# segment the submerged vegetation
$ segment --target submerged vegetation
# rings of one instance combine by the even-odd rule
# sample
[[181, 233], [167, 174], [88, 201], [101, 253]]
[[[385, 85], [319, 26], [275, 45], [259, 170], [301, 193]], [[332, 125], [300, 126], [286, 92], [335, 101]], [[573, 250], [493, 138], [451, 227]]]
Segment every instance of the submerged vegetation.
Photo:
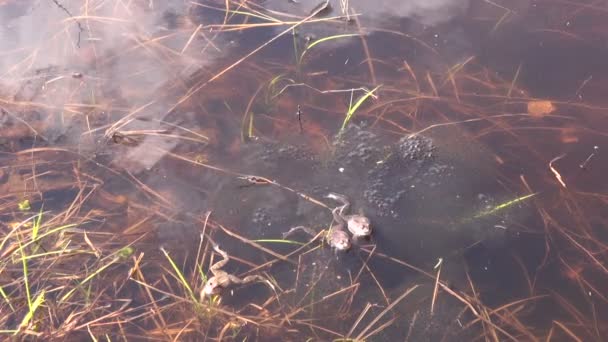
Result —
[[[397, 340], [416, 341], [601, 341], [608, 331], [608, 245], [603, 149], [606, 134], [605, 71], [601, 66], [608, 51], [593, 42], [606, 38], [606, 9], [596, 2], [540, 1], [530, 8], [492, 2], [438, 1], [438, 8], [469, 9], [456, 15], [417, 12], [394, 1], [386, 0], [390, 15], [357, 1], [101, 1], [32, 1], [0, 0], [3, 42], [0, 75], [0, 334], [3, 340], [184, 341], [214, 340], [349, 341]], [[351, 213], [369, 215], [374, 234], [354, 243], [348, 254], [326, 246], [338, 208], [318, 195], [345, 191], [354, 202]], [[292, 227], [303, 224], [314, 234], [280, 237]], [[223, 292], [209, 287], [219, 278]]]

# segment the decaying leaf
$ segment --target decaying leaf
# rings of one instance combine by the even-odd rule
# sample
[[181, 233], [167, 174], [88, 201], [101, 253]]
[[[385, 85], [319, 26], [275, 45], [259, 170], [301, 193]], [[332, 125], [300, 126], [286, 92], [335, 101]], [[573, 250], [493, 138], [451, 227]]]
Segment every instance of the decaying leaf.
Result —
[[556, 108], [551, 101], [545, 100], [537, 100], [528, 102], [527, 109], [529, 115], [536, 117], [542, 117], [550, 114], [556, 110]]

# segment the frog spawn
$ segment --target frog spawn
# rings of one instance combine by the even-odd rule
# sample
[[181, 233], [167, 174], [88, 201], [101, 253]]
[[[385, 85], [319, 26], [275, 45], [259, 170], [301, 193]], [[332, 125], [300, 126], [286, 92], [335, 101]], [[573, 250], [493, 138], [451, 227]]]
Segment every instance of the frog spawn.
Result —
[[[475, 144], [453, 139], [449, 131], [434, 130], [433, 136], [416, 134], [404, 136], [395, 141], [383, 135], [379, 135], [361, 126], [350, 124], [333, 139], [329, 150], [313, 151], [313, 144], [300, 141], [306, 137], [279, 143], [260, 140], [247, 144], [238, 157], [229, 159], [239, 163], [226, 167], [250, 174], [264, 176], [314, 199], [319, 199], [334, 191], [347, 194], [353, 205], [365, 211], [365, 216], [371, 218], [374, 224], [382, 227], [382, 231], [375, 235], [375, 240], [388, 253], [397, 258], [404, 258], [420, 262], [435, 262], [438, 254], [454, 253], [476, 241], [474, 234], [479, 230], [486, 230], [484, 225], [461, 224], [463, 216], [467, 216], [471, 206], [471, 196], [495, 185], [495, 174], [485, 152]], [[299, 226], [316, 227], [326, 225], [331, 218], [328, 211], [294, 193], [275, 186], [252, 186], [238, 189], [233, 183], [218, 189], [212, 207], [217, 219], [239, 228], [251, 239], [280, 236], [289, 227]], [[341, 230], [335, 229], [331, 235], [324, 236], [329, 245], [338, 250], [345, 249], [349, 244], [339, 244], [331, 241], [345, 241], [333, 237], [344, 237], [346, 233], [365, 237], [366, 233], [358, 234], [346, 221]], [[348, 206], [344, 207], [344, 202], [334, 198], [343, 209], [340, 216], [349, 217]], [[257, 208], [264, 208], [267, 216], [256, 216]], [[385, 274], [387, 278], [394, 279], [393, 275]]]
[[[221, 163], [228, 168], [244, 173], [264, 176], [314, 198], [322, 197], [332, 191], [344, 192], [366, 211], [367, 216], [395, 219], [401, 219], [406, 210], [400, 203], [410, 190], [411, 186], [422, 182], [426, 184], [442, 179], [441, 175], [434, 173], [430, 175], [429, 167], [436, 166], [432, 159], [434, 150], [431, 140], [421, 136], [406, 137], [397, 142], [389, 142], [372, 132], [355, 125], [350, 125], [332, 141], [331, 154], [313, 150], [310, 143], [300, 142], [275, 142], [261, 139], [244, 145], [239, 156]], [[254, 186], [239, 188], [228, 180], [224, 186], [220, 186], [211, 197], [215, 216], [233, 226], [247, 226], [252, 238], [269, 237], [284, 232], [276, 230], [299, 225], [317, 226], [328, 220], [327, 214], [314, 204], [302, 203], [301, 197], [276, 187]], [[343, 208], [344, 217], [351, 219], [351, 224], [344, 227], [353, 229], [358, 221], [347, 213], [347, 207]], [[365, 236], [367, 232], [357, 233], [350, 230], [352, 234]], [[233, 203], [239, 203], [237, 209]]]
[[[333, 181], [349, 191], [365, 203], [375, 216], [394, 219], [401, 219], [404, 211], [400, 203], [408, 194], [412, 186], [441, 181], [445, 172], [443, 165], [436, 157], [437, 149], [432, 139], [419, 135], [407, 135], [395, 142], [386, 141], [380, 136], [362, 127], [355, 125], [349, 125], [342, 133], [338, 135], [333, 143], [333, 154], [330, 163], [330, 168], [342, 170]], [[339, 184], [342, 179], [347, 184]]]

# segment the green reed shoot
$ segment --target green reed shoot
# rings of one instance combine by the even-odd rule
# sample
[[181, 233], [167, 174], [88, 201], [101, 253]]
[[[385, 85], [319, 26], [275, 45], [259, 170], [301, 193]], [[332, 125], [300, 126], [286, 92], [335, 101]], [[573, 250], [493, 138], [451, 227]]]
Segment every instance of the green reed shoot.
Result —
[[0, 250], [3, 250], [5, 245], [10, 239], [14, 233], [15, 233], [22, 227], [26, 227], [30, 224], [30, 220], [34, 219], [37, 216], [33, 216], [25, 220], [20, 223], [15, 227], [7, 234], [6, 233], [3, 239], [1, 243], [0, 241]]
[[76, 254], [83, 253], [91, 253], [90, 251], [84, 250], [68, 250], [66, 245], [64, 248], [60, 250], [45, 252], [46, 253], [31, 254], [26, 256], [25, 259], [27, 260], [34, 259], [47, 256], [51, 256], [55, 255], [64, 256], [70, 255], [70, 253]]
[[[37, 236], [37, 240], [33, 240], [29, 241], [23, 245], [23, 248], [25, 248], [41, 239], [51, 235], [57, 232], [58, 232], [77, 226], [76, 224], [67, 224], [69, 225], [65, 225], [57, 227]], [[0, 244], [0, 248], [1, 250], [7, 240], [7, 238], [5, 238], [5, 240], [1, 243]]]
[[267, 89], [265, 96], [265, 102], [267, 106], [271, 105], [273, 100], [279, 95], [280, 95], [281, 91], [277, 91], [277, 87], [281, 81], [285, 81], [292, 84], [296, 83], [294, 79], [285, 77], [287, 75], [283, 73], [274, 77], [270, 80], [268, 84]]
[[[16, 334], [23, 328], [27, 326], [38, 308], [44, 300], [45, 291], [44, 290], [37, 296], [35, 300], [32, 300], [32, 298], [29, 280], [29, 275], [28, 268], [27, 257], [24, 246], [21, 242], [21, 240], [18, 236], [19, 251], [22, 263], [23, 275], [24, 283], [28, 306], [28, 311], [21, 323], [18, 330], [13, 332]], [[38, 221], [37, 221], [39, 226], [39, 219]]]
[[182, 284], [187, 291], [189, 295], [193, 301], [197, 302], [196, 296], [195, 296], [193, 291], [186, 280], [184, 275], [183, 274], [172, 259], [166, 250], [162, 247], [161, 246], [161, 250], [168, 260], [179, 279]]
[[34, 241], [37, 239], [41, 224], [41, 222], [43, 214], [42, 207], [41, 208], [34, 222], [34, 224], [32, 228], [32, 240]]
[[0, 294], [7, 303], [13, 312], [15, 312], [15, 308], [13, 307], [9, 297], [8, 296], [2, 287], [0, 285]]
[[[42, 206], [38, 214], [33, 223], [31, 236], [32, 234], [32, 242], [36, 242], [37, 240], [41, 225], [41, 221], [43, 215]], [[36, 249], [37, 248], [34, 248], [34, 253]]]
[[28, 304], [28, 308], [31, 313], [33, 306], [29, 284], [28, 273], [28, 266], [26, 258], [26, 255], [24, 251], [24, 247], [21, 242], [21, 238], [18, 238], [19, 248], [22, 263], [24, 282], [26, 293], [27, 300]]
[[238, 15], [242, 15], [246, 17], [251, 17], [259, 19], [265, 21], [270, 22], [277, 23], [281, 22], [279, 20], [269, 16], [262, 13], [257, 13], [247, 12], [236, 10], [230, 10], [226, 11], [227, 14]]
[[249, 118], [248, 134], [248, 138], [251, 139], [253, 136], [253, 113], [250, 113]]
[[341, 34], [339, 35], [335, 35], [322, 38], [315, 41], [308, 45], [304, 50], [300, 56], [298, 63], [299, 64], [300, 64], [307, 52], [315, 46], [321, 43], [338, 39], [356, 36], [358, 36], [358, 34]]
[[207, 278], [206, 274], [203, 270], [201, 265], [200, 264], [196, 266], [202, 281], [204, 285], [205, 282], [206, 284]]
[[14, 334], [18, 332], [20, 330], [0, 330], [0, 334], [6, 334], [10, 333]]
[[367, 99], [370, 97], [375, 97], [374, 92], [379, 89], [381, 86], [380, 84], [373, 89], [374, 90], [368, 91], [359, 98], [354, 104], [353, 106], [352, 101], [352, 92], [351, 95], [351, 101], [349, 105], [349, 108], [342, 125], [340, 129], [340, 132], [342, 132], [355, 113], [358, 109], [363, 103]]
[[253, 134], [253, 115], [254, 115], [252, 111], [250, 111], [245, 113], [242, 120], [241, 127], [241, 140], [242, 142], [246, 142], [247, 140], [252, 138]]
[[524, 201], [536, 195], [538, 193], [533, 193], [506, 202], [498, 205], [491, 209], [486, 211], [484, 211], [474, 216], [474, 218], [478, 218], [494, 214], [499, 211], [505, 209], [506, 209], [514, 205]]
[[306, 244], [301, 242], [291, 240], [275, 239], [259, 239], [255, 240], [251, 240], [255, 242], [268, 243], [279, 243], [286, 244], [299, 245], [301, 246]]
[[22, 321], [19, 326], [18, 330], [14, 332], [14, 336], [15, 335], [20, 331], [20, 329], [27, 327], [27, 326], [32, 319], [35, 313], [42, 303], [44, 302], [45, 298], [45, 290], [42, 290], [42, 291], [36, 298], [33, 302], [31, 307], [29, 308], [28, 312], [24, 317]]
[[104, 265], [88, 276], [78, 284], [71, 290], [63, 296], [61, 297], [60, 301], [63, 302], [67, 300], [77, 289], [83, 288], [83, 286], [113, 264], [118, 260], [118, 257], [114, 257], [108, 264]]

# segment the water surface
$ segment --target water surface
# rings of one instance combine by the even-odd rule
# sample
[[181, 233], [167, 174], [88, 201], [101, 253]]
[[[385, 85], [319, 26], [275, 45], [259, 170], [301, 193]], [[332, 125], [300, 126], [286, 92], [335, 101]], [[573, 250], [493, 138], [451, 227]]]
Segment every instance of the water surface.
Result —
[[[268, 288], [259, 284], [242, 286], [224, 296], [221, 308], [263, 321], [266, 316], [272, 324], [234, 329], [234, 335], [265, 340], [281, 337], [295, 340], [363, 337], [386, 322], [370, 341], [408, 337], [411, 341], [493, 339], [600, 340], [606, 329], [605, 266], [605, 156], [606, 12], [606, 2], [526, 1], [503, 3], [458, 0], [398, 2], [334, 1], [322, 12], [314, 1], [268, 1], [242, 3], [221, 1], [77, 2], [0, 1], [2, 25], [0, 162], [1, 213], [3, 225], [25, 219], [16, 204], [29, 198], [32, 213], [43, 210], [83, 226], [108, 253], [130, 243], [141, 258], [147, 281], [128, 281], [117, 289], [100, 279], [99, 288], [113, 288], [115, 297], [133, 299], [132, 307], [151, 305], [141, 283], [154, 284], [156, 301], [170, 314], [164, 325], [183, 331], [185, 339], [218, 338], [230, 315], [213, 320], [196, 310], [178, 280], [160, 247], [173, 256], [194, 289], [202, 287], [201, 273], [209, 270], [208, 235], [231, 254], [230, 273], [247, 274], [258, 265], [271, 263], [255, 271], [275, 280], [280, 290], [277, 303]], [[319, 231], [330, 226], [333, 202], [323, 197], [329, 192], [341, 192], [351, 199], [353, 209], [371, 217], [375, 234], [342, 256], [315, 242], [287, 260], [275, 259], [300, 247], [277, 239], [292, 226], [305, 225]], [[159, 328], [162, 324], [135, 314], [121, 333], [96, 325], [93, 334], [132, 337], [151, 328], [148, 338], [177, 335]], [[309, 237], [297, 234], [292, 240], [306, 244]], [[5, 319], [3, 329], [14, 329], [16, 323]], [[247, 181], [247, 176], [257, 176], [258, 185]], [[39, 290], [51, 286], [40, 279]], [[437, 275], [445, 287], [435, 285]]]

